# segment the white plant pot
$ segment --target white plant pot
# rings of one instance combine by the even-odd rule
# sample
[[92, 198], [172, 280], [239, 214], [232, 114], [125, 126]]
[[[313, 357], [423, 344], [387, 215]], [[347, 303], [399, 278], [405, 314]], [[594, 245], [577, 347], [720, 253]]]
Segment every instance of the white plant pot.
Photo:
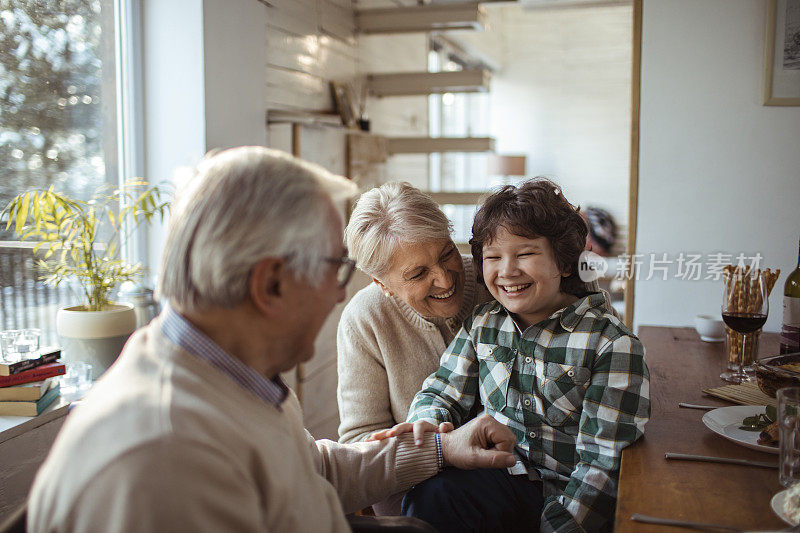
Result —
[[136, 327], [136, 315], [132, 304], [111, 304], [109, 309], [101, 311], [85, 311], [83, 305], [58, 309], [56, 320], [56, 328], [62, 343], [62, 357], [67, 362], [83, 361], [92, 365], [92, 379], [96, 379], [112, 365], [119, 355], [125, 343]]

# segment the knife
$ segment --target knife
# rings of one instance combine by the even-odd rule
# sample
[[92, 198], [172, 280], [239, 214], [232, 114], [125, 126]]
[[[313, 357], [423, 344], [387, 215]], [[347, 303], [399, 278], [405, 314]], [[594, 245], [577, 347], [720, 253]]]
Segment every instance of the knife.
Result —
[[713, 406], [693, 404], [681, 402], [678, 405], [679, 407], [695, 409], [704, 410], [713, 410], [723, 406]]
[[695, 529], [701, 529], [705, 530], [712, 529], [718, 529], [744, 533], [778, 533], [795, 532], [800, 531], [800, 525], [795, 526], [780, 530], [745, 530], [735, 527], [719, 524], [705, 523], [656, 517], [645, 515], [639, 513], [635, 513], [630, 516], [630, 520], [643, 523]]
[[680, 527], [684, 527], [696, 529], [720, 529], [743, 533], [744, 530], [735, 527], [717, 524], [694, 522], [681, 520], [677, 520], [651, 516], [635, 513], [630, 516], [630, 520], [643, 523]]
[[778, 463], [754, 461], [743, 459], [720, 457], [707, 456], [668, 452], [664, 454], [667, 460], [682, 460], [708, 462], [712, 462], [750, 466], [774, 469], [779, 469]]

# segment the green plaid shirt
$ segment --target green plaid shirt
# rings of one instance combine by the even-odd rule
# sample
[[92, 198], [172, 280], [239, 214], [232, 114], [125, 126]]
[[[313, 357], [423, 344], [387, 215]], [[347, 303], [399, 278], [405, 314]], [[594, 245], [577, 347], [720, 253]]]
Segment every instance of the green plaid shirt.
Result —
[[440, 368], [426, 380], [414, 399], [408, 415], [408, 421], [424, 420], [435, 422], [450, 421], [457, 427], [466, 421], [475, 401], [479, 399], [487, 413], [510, 428], [517, 438], [516, 452], [530, 477], [544, 481], [545, 499], [540, 527], [542, 532], [598, 531], [612, 528], [621, 450], [641, 436], [650, 413], [648, 368], [644, 362], [644, 346], [618, 319], [605, 311], [603, 294], [590, 294], [521, 333], [507, 310], [495, 301], [476, 307], [442, 357]]

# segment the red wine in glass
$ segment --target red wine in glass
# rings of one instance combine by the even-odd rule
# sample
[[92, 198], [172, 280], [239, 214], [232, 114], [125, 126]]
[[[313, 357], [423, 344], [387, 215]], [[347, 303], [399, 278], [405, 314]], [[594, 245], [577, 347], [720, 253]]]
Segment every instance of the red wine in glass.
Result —
[[738, 368], [734, 369], [731, 365], [732, 359], [727, 366], [727, 370], [720, 375], [722, 379], [735, 383], [741, 383], [752, 379], [745, 369], [745, 356], [751, 352], [753, 360], [757, 357], [755, 353], [757, 337], [753, 334], [765, 324], [769, 311], [768, 290], [767, 281], [764, 273], [759, 270], [748, 267], [737, 266], [732, 272], [727, 273], [724, 277], [724, 287], [721, 314], [724, 322], [729, 329], [738, 333], [735, 337], [741, 340], [738, 346], [732, 347], [728, 358], [735, 357]]
[[767, 318], [767, 314], [753, 313], [744, 313], [738, 312], [726, 313], [722, 312], [722, 317], [725, 324], [732, 329], [743, 334], [750, 333], [759, 329], [762, 328]]

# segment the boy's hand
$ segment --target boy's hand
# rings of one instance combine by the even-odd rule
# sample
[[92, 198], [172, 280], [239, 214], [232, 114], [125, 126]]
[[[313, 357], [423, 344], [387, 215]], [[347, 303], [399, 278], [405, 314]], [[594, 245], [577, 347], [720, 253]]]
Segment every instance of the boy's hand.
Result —
[[392, 428], [375, 432], [365, 440], [370, 441], [384, 440], [384, 439], [413, 431], [415, 444], [418, 446], [422, 444], [423, 440], [423, 434], [427, 432], [447, 433], [453, 430], [453, 424], [449, 422], [443, 422], [437, 426], [429, 422], [423, 421], [417, 421], [413, 423], [406, 422], [398, 424]]
[[491, 468], [511, 467], [516, 463], [516, 459], [512, 452], [516, 444], [516, 438], [509, 428], [488, 415], [483, 415], [472, 420], [457, 430], [441, 434], [442, 452], [445, 464], [462, 469]]

